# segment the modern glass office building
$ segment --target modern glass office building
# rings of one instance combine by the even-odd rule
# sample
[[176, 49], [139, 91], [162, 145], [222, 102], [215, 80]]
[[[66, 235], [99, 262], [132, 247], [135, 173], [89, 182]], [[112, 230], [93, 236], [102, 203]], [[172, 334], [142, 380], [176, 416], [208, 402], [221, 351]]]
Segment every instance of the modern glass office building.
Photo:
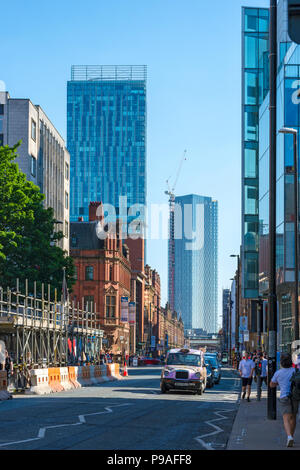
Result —
[[259, 176], [258, 171], [259, 149], [259, 107], [268, 92], [269, 84], [268, 64], [269, 34], [269, 10], [257, 8], [242, 8], [242, 15], [242, 252], [242, 297], [258, 299], [258, 234], [259, 228], [258, 197]]
[[[279, 133], [280, 128], [287, 127], [300, 130], [300, 109], [299, 105], [300, 73], [300, 47], [290, 40], [287, 30], [287, 0], [280, 0], [278, 4], [278, 62], [277, 85], [277, 128], [276, 201], [276, 269], [279, 330], [278, 347], [282, 350], [289, 350], [294, 337], [293, 325], [294, 307], [295, 255], [294, 249], [295, 235], [294, 229], [295, 211], [293, 198], [294, 193], [293, 136]], [[259, 170], [260, 174], [259, 195], [260, 254], [259, 271], [260, 282], [259, 286], [260, 296], [266, 297], [268, 290], [268, 250], [269, 228], [269, 123], [269, 94], [260, 107], [259, 119], [260, 135], [265, 137], [260, 139], [259, 148]]]
[[217, 318], [218, 254], [218, 203], [210, 198], [192, 194], [175, 198], [175, 294], [174, 299], [175, 311], [182, 316], [185, 330], [196, 329], [202, 329], [209, 333], [217, 333]]
[[127, 197], [127, 207], [137, 203], [146, 205], [146, 66], [72, 66], [71, 73], [71, 79], [67, 85], [67, 145], [71, 156], [70, 165], [71, 188], [70, 221], [77, 221], [79, 216], [88, 221], [88, 209], [90, 201], [99, 201], [113, 205], [118, 210], [120, 196]]
[[[260, 35], [268, 34], [260, 29], [267, 30], [268, 10], [263, 9], [243, 8], [243, 39], [244, 44], [243, 65], [243, 100], [244, 112], [243, 121], [244, 137], [249, 124], [248, 108], [253, 105], [254, 114], [250, 119], [253, 124], [252, 139], [247, 138], [243, 145], [243, 262], [242, 266], [243, 276], [243, 297], [263, 300], [263, 323], [265, 321], [268, 290], [269, 248], [269, 96], [267, 84], [268, 72], [267, 59], [269, 46], [267, 42], [260, 45], [261, 40]], [[300, 109], [299, 105], [300, 73], [300, 47], [290, 40], [287, 30], [287, 0], [278, 0], [278, 60], [277, 83], [277, 141], [276, 176], [276, 268], [278, 311], [278, 350], [289, 350], [294, 336], [293, 327], [294, 301], [295, 260], [294, 243], [295, 239], [294, 226], [295, 215], [293, 199], [294, 190], [293, 177], [293, 136], [278, 133], [283, 126], [300, 130]], [[256, 77], [250, 86], [246, 65], [250, 62], [254, 65], [259, 65]], [[253, 162], [252, 173], [254, 178], [252, 189], [248, 178], [252, 160]], [[258, 46], [253, 39], [246, 39], [249, 35], [258, 38]], [[254, 145], [254, 152], [248, 150], [248, 145]], [[254, 32], [249, 32], [249, 23], [253, 26]], [[266, 22], [262, 24], [260, 17], [266, 17]], [[252, 42], [252, 46], [247, 47], [247, 41]], [[249, 257], [254, 261], [249, 264]], [[252, 202], [248, 196], [253, 195]], [[251, 225], [247, 221], [252, 220]]]

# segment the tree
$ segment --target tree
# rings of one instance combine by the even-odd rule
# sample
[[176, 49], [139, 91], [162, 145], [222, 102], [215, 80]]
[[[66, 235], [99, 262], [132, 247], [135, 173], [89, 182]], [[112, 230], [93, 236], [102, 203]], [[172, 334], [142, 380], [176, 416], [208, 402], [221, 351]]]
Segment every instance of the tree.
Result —
[[43, 204], [44, 196], [36, 185], [26, 179], [26, 175], [20, 171], [18, 166], [14, 161], [17, 156], [16, 152], [19, 144], [13, 147], [0, 147], [0, 286], [5, 287], [15, 287], [17, 278], [19, 278], [21, 287], [25, 285], [25, 278], [32, 282], [36, 281], [39, 291], [42, 283], [51, 284], [52, 289], [56, 288], [61, 292], [64, 266], [66, 270], [66, 277], [69, 289], [75, 282], [73, 260], [56, 243], [64, 237], [61, 231], [55, 232], [55, 225], [54, 212], [52, 208], [44, 209]]

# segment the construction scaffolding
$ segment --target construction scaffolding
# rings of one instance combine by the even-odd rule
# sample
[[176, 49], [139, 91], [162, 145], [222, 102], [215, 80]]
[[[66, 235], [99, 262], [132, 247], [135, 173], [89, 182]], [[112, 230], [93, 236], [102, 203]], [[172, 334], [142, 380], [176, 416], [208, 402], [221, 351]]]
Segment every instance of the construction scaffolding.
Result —
[[56, 289], [54, 299], [51, 299], [51, 288], [48, 284], [46, 294], [45, 287], [42, 283], [41, 296], [37, 296], [36, 282], [33, 287], [33, 294], [29, 293], [27, 280], [25, 284], [25, 293], [19, 292], [19, 283], [17, 279], [17, 287], [13, 289], [4, 289], [0, 287], [0, 340], [4, 341], [7, 351], [12, 358], [17, 371], [25, 371], [32, 368], [49, 367], [61, 367], [74, 364], [80, 365], [86, 362], [93, 363], [99, 362], [102, 345], [103, 330], [99, 327], [99, 315], [95, 313], [96, 305], [92, 303], [85, 304], [83, 299], [81, 305], [62, 300], [58, 303]]

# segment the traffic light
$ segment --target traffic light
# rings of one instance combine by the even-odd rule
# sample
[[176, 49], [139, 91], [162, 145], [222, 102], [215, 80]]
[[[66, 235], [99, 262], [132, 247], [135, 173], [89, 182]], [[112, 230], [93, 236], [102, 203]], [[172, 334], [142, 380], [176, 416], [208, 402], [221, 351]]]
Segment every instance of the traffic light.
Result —
[[288, 0], [288, 32], [290, 37], [292, 41], [298, 44], [300, 44], [300, 0]]

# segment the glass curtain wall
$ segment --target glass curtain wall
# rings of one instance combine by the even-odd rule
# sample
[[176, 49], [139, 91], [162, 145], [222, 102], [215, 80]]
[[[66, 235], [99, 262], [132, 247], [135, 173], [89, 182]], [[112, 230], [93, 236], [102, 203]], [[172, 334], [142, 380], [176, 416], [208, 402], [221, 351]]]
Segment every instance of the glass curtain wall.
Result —
[[263, 101], [268, 91], [269, 82], [268, 71], [269, 9], [243, 8], [242, 19], [243, 23], [242, 38], [242, 294], [244, 298], [258, 298], [258, 253], [259, 215], [259, 173], [258, 169], [259, 153], [259, 106]]

